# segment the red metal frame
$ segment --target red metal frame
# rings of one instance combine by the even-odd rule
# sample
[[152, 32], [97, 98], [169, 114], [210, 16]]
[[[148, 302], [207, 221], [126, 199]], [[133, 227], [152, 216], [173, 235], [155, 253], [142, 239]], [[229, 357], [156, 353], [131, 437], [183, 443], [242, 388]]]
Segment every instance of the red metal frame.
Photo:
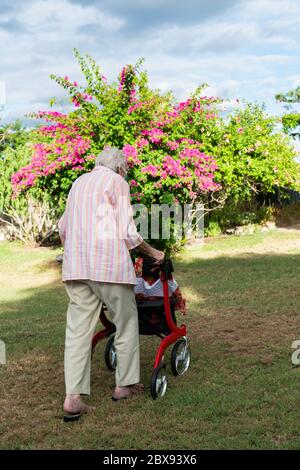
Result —
[[[186, 327], [184, 324], [179, 327], [175, 324], [172, 318], [170, 303], [169, 294], [168, 278], [165, 272], [161, 271], [161, 279], [163, 284], [164, 300], [164, 306], [166, 317], [166, 321], [169, 329], [171, 333], [163, 338], [156, 353], [154, 365], [154, 368], [158, 367], [162, 360], [167, 347], [174, 343], [181, 337], [186, 336]], [[107, 318], [104, 311], [104, 306], [102, 303], [102, 306], [99, 318], [101, 322], [105, 328], [99, 332], [95, 334], [92, 340], [92, 353], [95, 347], [100, 341], [109, 336], [115, 331], [115, 326]]]
[[167, 349], [167, 347], [174, 343], [181, 337], [186, 335], [186, 326], [182, 324], [180, 328], [175, 324], [172, 318], [170, 305], [169, 292], [168, 279], [165, 273], [163, 271], [161, 274], [161, 279], [163, 284], [164, 300], [164, 305], [166, 317], [167, 324], [171, 334], [167, 335], [161, 342], [156, 354], [154, 365], [154, 368], [158, 367], [163, 358], [165, 350]]

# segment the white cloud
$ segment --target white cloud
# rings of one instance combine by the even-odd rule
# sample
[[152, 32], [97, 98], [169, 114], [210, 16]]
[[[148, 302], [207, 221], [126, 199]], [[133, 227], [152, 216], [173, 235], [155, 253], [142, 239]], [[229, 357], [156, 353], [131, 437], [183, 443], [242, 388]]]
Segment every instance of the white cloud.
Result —
[[29, 28], [33, 32], [46, 33], [50, 31], [54, 31], [58, 32], [63, 31], [75, 31], [78, 27], [91, 24], [96, 24], [105, 30], [116, 31], [126, 24], [124, 19], [107, 14], [103, 12], [96, 7], [92, 6], [84, 6], [72, 3], [67, 0], [51, 0], [43, 1], [39, 0], [31, 4], [25, 3], [23, 7], [14, 15], [15, 19], [19, 21]]
[[257, 20], [261, 20], [268, 19], [273, 16], [284, 17], [294, 17], [299, 14], [300, 10], [299, 0], [244, 0], [239, 4], [238, 10], [243, 16], [249, 20], [253, 19]]
[[[236, 98], [245, 98], [251, 100], [266, 101], [271, 110], [275, 109], [274, 93], [288, 90], [300, 82], [298, 59], [300, 39], [300, 2], [295, 0], [245, 0], [236, 2], [230, 10], [216, 10], [214, 16], [191, 18], [191, 24], [175, 22], [173, 13], [172, 21], [149, 28], [135, 30], [135, 24], [128, 24], [128, 19], [117, 14], [110, 13], [109, 4], [105, 10], [99, 7], [100, 2], [73, 3], [69, 0], [30, 0], [21, 3], [14, 13], [0, 16], [0, 77], [7, 84], [7, 113], [8, 119], [18, 114], [47, 106], [48, 98], [62, 92], [48, 77], [50, 73], [62, 74], [78, 80], [81, 76], [71, 49], [76, 46], [81, 52], [89, 52], [103, 68], [104, 74], [113, 80], [124, 64], [135, 62], [141, 55], [146, 58], [145, 66], [149, 73], [150, 82], [153, 87], [159, 87], [164, 91], [173, 90], [179, 99], [183, 98], [203, 82], [208, 82], [215, 94], [221, 95], [234, 103]], [[20, 28], [19, 32], [1, 28], [1, 23], [15, 20]], [[150, 6], [156, 8], [159, 16], [159, 1]], [[151, 3], [147, 0], [145, 10]], [[130, 8], [135, 2], [130, 0]]]

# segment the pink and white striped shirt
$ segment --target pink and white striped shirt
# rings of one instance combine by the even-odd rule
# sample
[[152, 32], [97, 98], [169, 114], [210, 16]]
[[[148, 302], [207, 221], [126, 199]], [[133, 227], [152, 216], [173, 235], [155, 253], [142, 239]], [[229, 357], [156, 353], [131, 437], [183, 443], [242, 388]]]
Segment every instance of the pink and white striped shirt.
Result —
[[117, 283], [136, 284], [136, 277], [129, 251], [142, 243], [143, 239], [138, 233], [134, 222], [130, 200], [129, 186], [123, 178], [112, 170], [102, 166], [96, 166], [92, 171], [79, 177], [73, 184], [68, 196], [65, 212], [59, 222], [59, 232], [64, 248], [62, 276], [62, 280], [90, 279], [96, 281]]

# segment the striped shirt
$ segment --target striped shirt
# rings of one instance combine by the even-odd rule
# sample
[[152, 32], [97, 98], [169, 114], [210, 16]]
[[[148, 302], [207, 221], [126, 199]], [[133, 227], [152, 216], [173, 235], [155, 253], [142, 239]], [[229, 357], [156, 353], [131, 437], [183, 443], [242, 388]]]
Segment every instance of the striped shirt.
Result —
[[96, 166], [92, 171], [79, 177], [73, 184], [68, 196], [65, 212], [59, 222], [59, 232], [64, 248], [62, 276], [62, 280], [90, 279], [96, 281], [116, 283], [136, 284], [136, 277], [129, 251], [142, 243], [143, 239], [138, 233], [134, 222], [128, 183], [119, 175], [110, 169], [103, 166]]

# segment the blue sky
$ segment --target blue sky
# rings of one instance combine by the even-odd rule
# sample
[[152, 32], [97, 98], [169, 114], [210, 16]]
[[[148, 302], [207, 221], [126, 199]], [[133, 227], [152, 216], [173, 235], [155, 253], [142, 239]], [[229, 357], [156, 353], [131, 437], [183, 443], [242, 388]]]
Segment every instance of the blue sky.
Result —
[[163, 0], [25, 0], [0, 0], [0, 92], [0, 101], [4, 99], [3, 82], [5, 83], [5, 108], [1, 116], [8, 121], [32, 111], [47, 108], [50, 96], [63, 96], [60, 88], [48, 78], [50, 73], [66, 75], [75, 80], [80, 79], [80, 74], [72, 52], [73, 47], [91, 54], [102, 67], [103, 73], [110, 79], [115, 79], [122, 66], [127, 63], [135, 63], [140, 56], [145, 58], [145, 68], [149, 71], [150, 85], [165, 90], [172, 90], [179, 99], [184, 98], [200, 84], [206, 82], [210, 84], [209, 94], [216, 94], [233, 102], [237, 98], [266, 103], [269, 112], [279, 114], [283, 106], [275, 103], [274, 95], [278, 92], [285, 91], [300, 85], [299, 51], [300, 47], [300, 0]]

